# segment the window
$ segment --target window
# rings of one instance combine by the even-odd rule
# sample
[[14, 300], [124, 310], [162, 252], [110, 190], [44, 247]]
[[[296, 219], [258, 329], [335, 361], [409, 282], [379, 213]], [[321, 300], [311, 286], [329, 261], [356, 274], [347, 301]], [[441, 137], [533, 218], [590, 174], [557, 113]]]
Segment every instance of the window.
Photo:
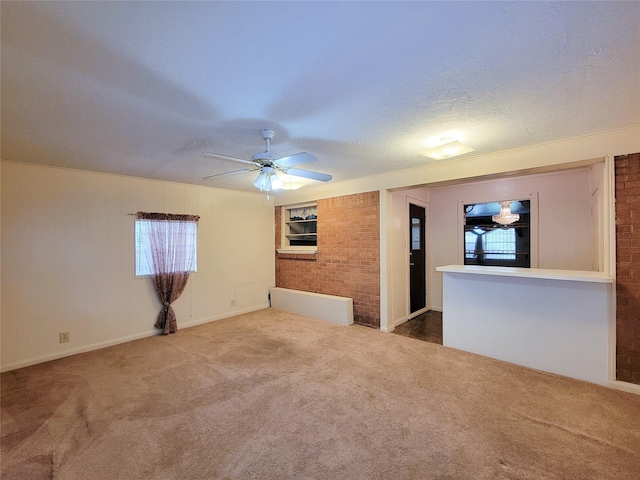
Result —
[[421, 250], [421, 218], [411, 218], [411, 250]]
[[503, 225], [494, 222], [492, 216], [500, 213], [500, 202], [493, 202], [464, 205], [464, 216], [465, 220], [464, 231], [464, 265], [486, 265], [497, 266], [530, 267], [530, 200], [513, 200], [511, 204], [511, 211], [519, 215], [519, 219], [511, 224]]
[[[502, 229], [496, 229], [485, 233], [480, 230], [474, 231], [465, 231], [465, 257], [472, 259], [481, 251], [485, 259], [496, 259], [516, 260], [516, 232], [515, 228], [506, 228]], [[480, 249], [478, 242], [482, 245]]]
[[178, 231], [178, 226], [185, 226], [185, 233], [179, 240], [175, 257], [193, 258], [187, 271], [192, 272], [197, 272], [197, 221], [185, 221], [142, 219], [138, 218], [135, 222], [135, 274], [139, 277], [152, 275], [152, 256], [150, 236], [151, 229], [153, 222], [156, 226], [161, 226], [166, 233], [164, 237], [168, 243], [170, 237], [175, 241], [175, 237], [174, 232]]
[[318, 216], [317, 203], [312, 203], [287, 207], [283, 209], [283, 248], [289, 250], [300, 250], [315, 251], [317, 248], [317, 236]]

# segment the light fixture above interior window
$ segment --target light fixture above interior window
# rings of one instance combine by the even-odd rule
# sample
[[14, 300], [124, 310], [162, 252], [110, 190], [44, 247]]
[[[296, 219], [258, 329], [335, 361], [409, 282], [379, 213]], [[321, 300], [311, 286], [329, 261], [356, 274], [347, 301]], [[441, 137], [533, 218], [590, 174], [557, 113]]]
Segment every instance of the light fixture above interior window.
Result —
[[509, 225], [516, 222], [520, 219], [520, 214], [513, 214], [510, 209], [511, 201], [502, 201], [500, 203], [501, 209], [499, 214], [491, 216], [494, 223], [498, 223], [502, 225]]
[[456, 140], [449, 138], [445, 139], [442, 139], [442, 143], [438, 146], [428, 150], [420, 152], [420, 154], [435, 160], [440, 160], [467, 153], [474, 151], [474, 149]]

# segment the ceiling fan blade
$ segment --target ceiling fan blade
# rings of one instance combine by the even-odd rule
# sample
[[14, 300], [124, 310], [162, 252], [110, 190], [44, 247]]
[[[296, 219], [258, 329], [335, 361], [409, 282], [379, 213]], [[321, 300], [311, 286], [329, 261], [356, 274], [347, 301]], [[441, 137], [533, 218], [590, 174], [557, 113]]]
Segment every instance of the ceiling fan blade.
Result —
[[203, 180], [207, 180], [212, 178], [226, 176], [237, 175], [235, 174], [250, 172], [254, 171], [259, 170], [259, 168], [253, 169], [246, 168], [244, 169], [243, 169], [217, 174], [212, 175], [204, 177], [203, 176]]
[[203, 157], [204, 156], [211, 157], [215, 157], [227, 160], [229, 160], [242, 163], [254, 165], [257, 165], [256, 162], [251, 161], [225, 155], [216, 153], [208, 152], [202, 152]]
[[299, 169], [293, 168], [287, 168], [285, 171], [287, 174], [300, 177], [326, 182], [332, 179], [332, 175], [317, 172]]
[[315, 156], [309, 153], [305, 152], [295, 154], [280, 158], [274, 162], [281, 167], [288, 167], [297, 165], [301, 164], [312, 163], [319, 161]]

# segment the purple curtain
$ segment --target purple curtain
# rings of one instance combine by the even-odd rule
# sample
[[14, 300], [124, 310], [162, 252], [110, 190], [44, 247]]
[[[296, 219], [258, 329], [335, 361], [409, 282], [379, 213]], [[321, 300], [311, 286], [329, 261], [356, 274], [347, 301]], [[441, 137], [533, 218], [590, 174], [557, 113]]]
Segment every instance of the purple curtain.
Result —
[[151, 257], [147, 259], [151, 269], [153, 285], [163, 306], [154, 326], [163, 330], [164, 334], [175, 333], [177, 329], [176, 315], [170, 304], [180, 297], [187, 284], [190, 272], [194, 269], [195, 249], [195, 235], [194, 222], [196, 226], [200, 216], [139, 212], [136, 217], [140, 220], [147, 220], [145, 226], [148, 233]]

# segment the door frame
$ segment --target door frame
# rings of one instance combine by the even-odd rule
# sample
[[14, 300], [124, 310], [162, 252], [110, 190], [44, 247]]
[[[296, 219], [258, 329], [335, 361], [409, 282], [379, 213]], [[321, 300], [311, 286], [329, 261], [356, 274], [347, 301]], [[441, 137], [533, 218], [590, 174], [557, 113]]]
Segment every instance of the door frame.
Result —
[[[405, 217], [406, 227], [405, 255], [406, 261], [406, 313], [407, 320], [414, 318], [430, 310], [429, 279], [428, 270], [429, 272], [429, 263], [430, 259], [429, 255], [428, 228], [428, 217], [429, 215], [428, 202], [407, 196], [406, 201]], [[425, 307], [412, 313], [411, 311], [411, 274], [410, 270], [411, 254], [411, 242], [410, 233], [411, 229], [410, 220], [410, 205], [412, 204], [421, 207], [425, 209], [425, 240], [424, 244], [425, 250]]]

